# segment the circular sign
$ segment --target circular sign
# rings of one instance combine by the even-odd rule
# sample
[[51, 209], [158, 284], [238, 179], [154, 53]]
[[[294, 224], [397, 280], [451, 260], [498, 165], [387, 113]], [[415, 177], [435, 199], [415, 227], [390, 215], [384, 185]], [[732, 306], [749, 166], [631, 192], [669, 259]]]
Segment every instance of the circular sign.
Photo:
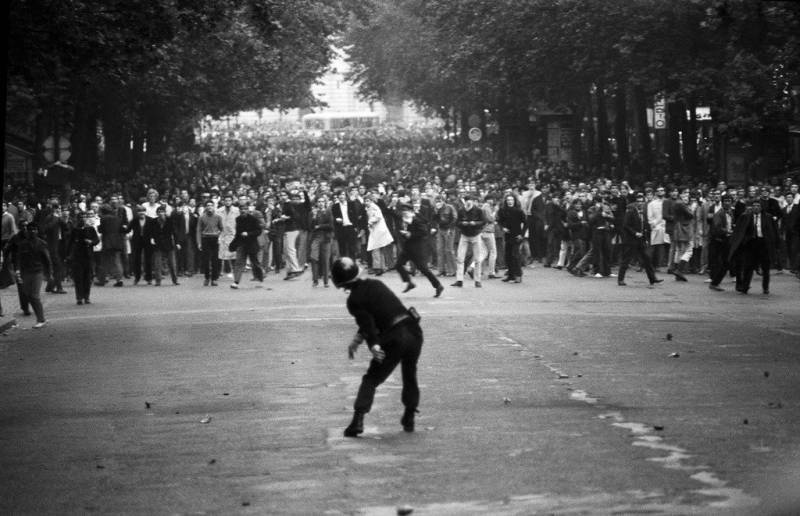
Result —
[[470, 140], [474, 142], [481, 140], [482, 136], [482, 132], [479, 128], [475, 127], [474, 127], [469, 130], [469, 131], [468, 135]]
[[474, 114], [473, 114], [468, 117], [468, 123], [470, 127], [477, 127], [480, 125], [481, 119], [478, 115]]

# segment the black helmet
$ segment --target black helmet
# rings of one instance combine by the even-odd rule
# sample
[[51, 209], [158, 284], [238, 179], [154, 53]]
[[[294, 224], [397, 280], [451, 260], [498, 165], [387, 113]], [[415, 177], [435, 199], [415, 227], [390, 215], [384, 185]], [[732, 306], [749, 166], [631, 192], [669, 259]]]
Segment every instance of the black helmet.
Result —
[[334, 261], [331, 270], [331, 277], [334, 284], [337, 288], [340, 288], [347, 284], [351, 283], [358, 278], [359, 272], [358, 266], [352, 258], [346, 257], [341, 257]]

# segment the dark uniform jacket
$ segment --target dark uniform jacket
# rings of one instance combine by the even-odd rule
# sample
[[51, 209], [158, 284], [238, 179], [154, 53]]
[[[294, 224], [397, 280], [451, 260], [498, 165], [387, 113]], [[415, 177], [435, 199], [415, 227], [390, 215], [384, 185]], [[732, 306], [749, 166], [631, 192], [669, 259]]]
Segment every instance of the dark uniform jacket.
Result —
[[355, 319], [358, 326], [358, 333], [362, 335], [370, 348], [379, 343], [381, 334], [391, 329], [397, 318], [408, 313], [407, 310], [397, 296], [381, 281], [373, 279], [362, 279], [353, 283], [347, 302], [348, 311]]

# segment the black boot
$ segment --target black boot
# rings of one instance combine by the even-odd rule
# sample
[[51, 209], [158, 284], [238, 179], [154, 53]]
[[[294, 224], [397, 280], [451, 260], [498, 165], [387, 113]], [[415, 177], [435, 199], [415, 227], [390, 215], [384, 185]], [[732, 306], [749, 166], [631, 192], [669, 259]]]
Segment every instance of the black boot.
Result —
[[344, 431], [344, 437], [356, 437], [364, 431], [363, 425], [364, 413], [360, 411], [355, 411], [352, 420], [350, 424]]
[[404, 431], [409, 432], [414, 432], [414, 423], [416, 410], [412, 409], [406, 408], [403, 416], [401, 419], [401, 424], [403, 427]]
[[684, 274], [686, 271], [687, 262], [682, 260], [675, 267], [673, 273], [675, 276], [677, 281], [681, 281], [684, 282], [688, 281]]

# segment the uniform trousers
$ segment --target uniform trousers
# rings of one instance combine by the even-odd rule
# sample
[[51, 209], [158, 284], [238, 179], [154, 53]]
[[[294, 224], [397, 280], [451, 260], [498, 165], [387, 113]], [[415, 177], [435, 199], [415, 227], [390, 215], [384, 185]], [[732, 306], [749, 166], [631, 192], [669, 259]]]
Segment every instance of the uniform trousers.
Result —
[[377, 387], [389, 377], [397, 365], [401, 363], [401, 369], [403, 385], [401, 396], [401, 400], [407, 411], [416, 409], [419, 403], [420, 395], [417, 379], [417, 365], [423, 342], [423, 333], [418, 323], [410, 319], [406, 319], [380, 335], [380, 344], [386, 355], [383, 361], [372, 360], [361, 382], [354, 405], [355, 412], [368, 413], [371, 409]]

